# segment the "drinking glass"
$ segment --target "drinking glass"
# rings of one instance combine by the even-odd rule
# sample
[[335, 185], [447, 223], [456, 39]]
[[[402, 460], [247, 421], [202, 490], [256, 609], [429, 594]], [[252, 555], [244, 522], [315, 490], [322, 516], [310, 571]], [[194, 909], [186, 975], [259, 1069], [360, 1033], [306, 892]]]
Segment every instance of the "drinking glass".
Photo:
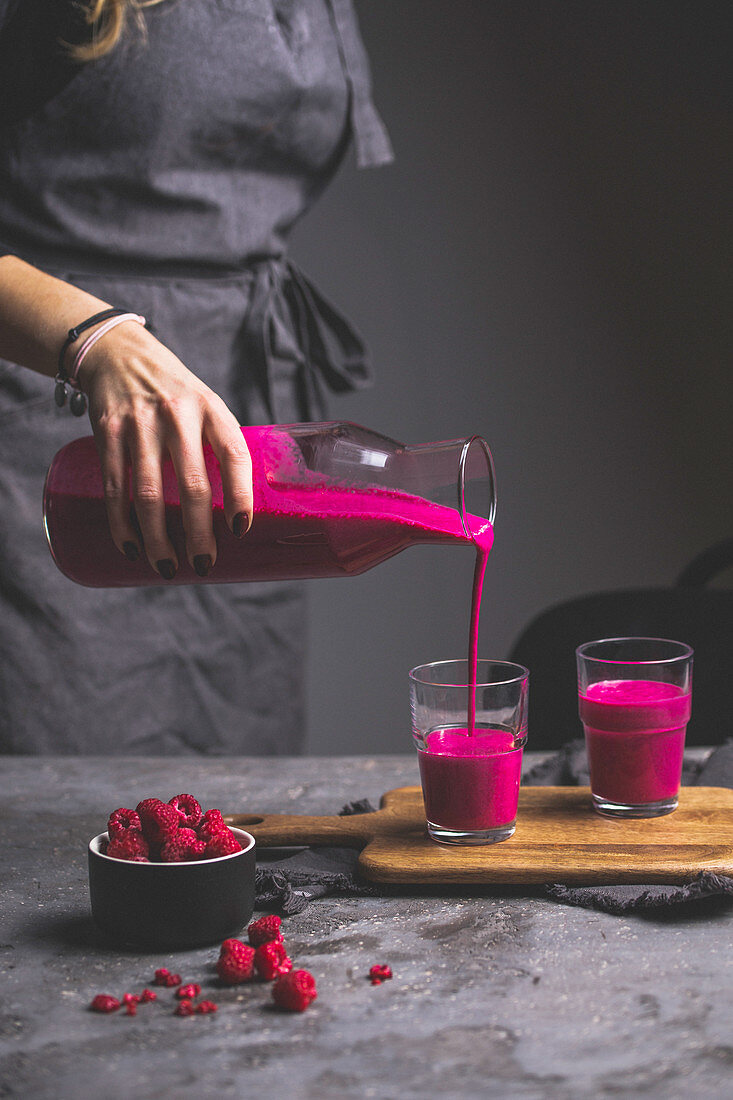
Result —
[[658, 638], [630, 637], [606, 639], [583, 644], [576, 649], [580, 716], [584, 728], [594, 809], [602, 815], [616, 817], [657, 817], [677, 808], [687, 723], [690, 717], [693, 650], [686, 643]]
[[[433, 840], [448, 844], [479, 845], [505, 840], [515, 832], [523, 749], [526, 740], [529, 672], [524, 666], [504, 661], [481, 659], [477, 661], [475, 685], [471, 686], [470, 663], [466, 660], [450, 660], [424, 664], [411, 670], [409, 675], [413, 738], [418, 754], [428, 832]], [[475, 700], [475, 725], [470, 729], [468, 718], [471, 693]]]

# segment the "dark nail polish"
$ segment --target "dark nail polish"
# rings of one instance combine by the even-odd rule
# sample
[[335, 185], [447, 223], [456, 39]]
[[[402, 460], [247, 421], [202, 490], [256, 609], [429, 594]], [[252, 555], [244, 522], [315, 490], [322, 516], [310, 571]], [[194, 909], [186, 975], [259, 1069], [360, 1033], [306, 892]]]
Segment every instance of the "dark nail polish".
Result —
[[129, 561], [134, 562], [138, 560], [140, 553], [138, 546], [134, 542], [128, 541], [123, 544], [123, 547], [125, 555]]
[[173, 561], [170, 559], [162, 559], [157, 562], [156, 565], [158, 571], [162, 578], [166, 580], [172, 580], [176, 574], [176, 568]]
[[199, 555], [195, 555], [193, 560], [195, 572], [201, 577], [206, 577], [209, 573], [212, 567], [212, 559], [210, 555], [206, 554], [201, 554]]
[[247, 531], [249, 527], [249, 515], [245, 512], [241, 512], [236, 514], [232, 522], [232, 529], [234, 534], [237, 538], [241, 538]]

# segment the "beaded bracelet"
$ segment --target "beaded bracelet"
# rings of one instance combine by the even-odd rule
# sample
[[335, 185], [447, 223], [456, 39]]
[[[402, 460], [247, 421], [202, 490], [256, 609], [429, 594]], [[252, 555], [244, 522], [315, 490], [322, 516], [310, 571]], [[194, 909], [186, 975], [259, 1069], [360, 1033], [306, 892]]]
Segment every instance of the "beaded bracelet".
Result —
[[[97, 340], [117, 325], [125, 321], [133, 320], [142, 325], [146, 324], [145, 318], [121, 309], [107, 309], [94, 315], [68, 331], [67, 336], [59, 354], [58, 371], [55, 380], [55, 401], [58, 407], [64, 407], [68, 396], [67, 385], [73, 390], [70, 402], [70, 409], [73, 415], [82, 416], [86, 409], [86, 398], [79, 388], [77, 377], [79, 368], [86, 354]], [[86, 340], [76, 354], [71, 372], [66, 372], [65, 361], [67, 351], [82, 332], [103, 321], [107, 322]]]

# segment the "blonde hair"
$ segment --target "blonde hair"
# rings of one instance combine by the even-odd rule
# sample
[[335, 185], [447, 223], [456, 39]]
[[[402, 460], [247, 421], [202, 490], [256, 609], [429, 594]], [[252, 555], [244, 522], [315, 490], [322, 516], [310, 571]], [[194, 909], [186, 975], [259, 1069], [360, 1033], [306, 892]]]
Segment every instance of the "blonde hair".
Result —
[[143, 35], [145, 30], [142, 9], [162, 2], [162, 0], [85, 0], [79, 6], [84, 8], [84, 19], [91, 29], [91, 36], [88, 42], [68, 46], [73, 59], [84, 62], [96, 59], [108, 54], [118, 43], [130, 18], [135, 22]]

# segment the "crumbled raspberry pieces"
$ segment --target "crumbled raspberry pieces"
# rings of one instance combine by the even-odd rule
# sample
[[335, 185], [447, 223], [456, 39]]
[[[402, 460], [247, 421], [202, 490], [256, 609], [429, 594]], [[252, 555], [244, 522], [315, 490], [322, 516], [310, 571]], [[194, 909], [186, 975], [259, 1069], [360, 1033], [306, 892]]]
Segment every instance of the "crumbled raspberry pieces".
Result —
[[275, 1004], [281, 1009], [296, 1012], [302, 1012], [316, 999], [317, 995], [315, 980], [309, 972], [304, 970], [296, 970], [278, 977], [272, 988], [272, 996]]
[[369, 971], [369, 977], [372, 985], [378, 985], [385, 981], [393, 978], [393, 973], [391, 967], [386, 964], [376, 964], [371, 967]]
[[157, 1000], [157, 994], [152, 990], [145, 988], [140, 996], [141, 1003], [146, 1003], [153, 1002]]
[[135, 1016], [137, 1013], [137, 1007], [140, 1002], [140, 998], [136, 995], [130, 994], [123, 994], [123, 1003], [126, 1009], [126, 1014], [129, 1016]]
[[121, 1006], [121, 1002], [113, 996], [106, 994], [98, 994], [93, 999], [89, 1007], [93, 1011], [103, 1013], [111, 1013], [119, 1010]]
[[192, 999], [200, 995], [201, 991], [201, 986], [197, 983], [189, 983], [180, 986], [176, 991], [175, 996], [180, 999]]
[[181, 819], [180, 826], [185, 828], [194, 829], [199, 825], [202, 815], [202, 809], [199, 803], [192, 795], [183, 793], [173, 797], [169, 801], [169, 805], [173, 806], [179, 814]]
[[202, 1000], [196, 1007], [196, 1012], [199, 1014], [208, 1014], [217, 1012], [218, 1008], [217, 1004], [210, 1000]]
[[179, 986], [182, 981], [180, 975], [171, 972], [166, 968], [160, 968], [155, 971], [154, 984], [159, 986], [172, 987]]
[[178, 1016], [191, 1016], [195, 1013], [195, 1008], [191, 999], [185, 999], [180, 1001], [173, 1013]]
[[135, 810], [124, 808], [119, 808], [110, 815], [107, 825], [107, 831], [110, 839], [119, 838], [129, 831], [132, 830], [140, 833], [142, 829], [140, 818], [138, 814]]
[[283, 936], [281, 928], [282, 922], [280, 917], [273, 914], [261, 918], [251, 923], [248, 927], [248, 937], [250, 944], [256, 948], [263, 944], [270, 942], [283, 942]]
[[112, 837], [108, 842], [105, 854], [113, 858], [132, 861], [149, 862], [149, 846], [140, 830], [131, 829], [118, 833], [117, 837]]
[[254, 972], [254, 965], [255, 949], [248, 945], [236, 939], [230, 939], [223, 944], [216, 967], [219, 978], [225, 984], [232, 985], [239, 984], [252, 980]]
[[150, 845], [162, 845], [174, 835], [178, 830], [181, 818], [177, 810], [172, 806], [156, 798], [148, 798], [139, 803], [136, 810], [140, 818], [143, 835]]

